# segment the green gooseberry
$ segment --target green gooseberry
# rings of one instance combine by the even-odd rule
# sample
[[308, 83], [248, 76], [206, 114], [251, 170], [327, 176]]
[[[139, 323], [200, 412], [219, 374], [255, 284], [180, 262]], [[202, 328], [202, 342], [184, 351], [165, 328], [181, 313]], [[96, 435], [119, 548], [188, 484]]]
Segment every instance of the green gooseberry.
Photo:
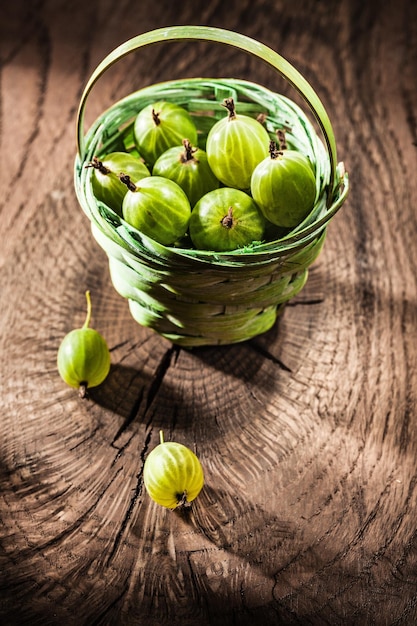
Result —
[[267, 130], [257, 119], [244, 115], [236, 113], [233, 98], [226, 98], [223, 103], [228, 111], [228, 116], [217, 121], [210, 130], [207, 138], [206, 149], [209, 165], [216, 176], [225, 186], [246, 191], [250, 188], [251, 175], [256, 166], [264, 159], [268, 152], [269, 138]]
[[164, 101], [158, 101], [143, 108], [138, 114], [134, 123], [134, 138], [137, 149], [144, 158], [146, 163], [152, 168], [158, 157], [171, 147], [181, 144], [183, 138], [188, 138], [192, 145], [197, 145], [197, 129], [189, 112], [178, 104]]
[[108, 375], [111, 363], [110, 354], [106, 341], [99, 332], [89, 327], [91, 316], [91, 303], [90, 292], [86, 290], [87, 308], [87, 313], [84, 325], [80, 328], [70, 331], [64, 338], [59, 347], [57, 358], [58, 371], [61, 377], [69, 386], [79, 389], [79, 394], [82, 399], [88, 396], [88, 389], [100, 385]]
[[313, 210], [316, 194], [316, 181], [310, 161], [305, 155], [297, 151], [288, 149], [281, 150], [277, 149], [276, 142], [270, 141], [270, 155], [258, 164], [252, 175], [251, 182], [251, 192], [252, 196], [267, 220], [279, 227], [289, 228], [297, 226]]
[[171, 245], [184, 236], [187, 231], [191, 213], [190, 203], [185, 193], [179, 185], [169, 179], [158, 176], [152, 176], [146, 177], [135, 183], [127, 176], [121, 175], [121, 180], [129, 187], [122, 204], [123, 216], [126, 222], [148, 237], [163, 245]]
[[198, 201], [191, 214], [189, 226], [189, 231], [192, 242], [197, 249], [224, 252], [246, 246], [263, 238], [265, 223], [265, 219], [254, 201], [247, 193], [233, 188], [221, 187], [206, 194]]
[[188, 139], [184, 139], [181, 146], [176, 146], [169, 149], [162, 154], [157, 160], [152, 170], [152, 174], [170, 179], [178, 184], [186, 194], [190, 202], [191, 207], [194, 207], [198, 200], [207, 193], [220, 186], [220, 182], [213, 173], [208, 163], [207, 155], [205, 151], [192, 145]]
[[204, 473], [200, 461], [194, 452], [184, 445], [176, 442], [164, 442], [163, 431], [160, 431], [160, 443], [150, 452], [145, 461], [143, 473], [144, 485], [149, 495], [156, 503], [169, 509], [186, 508], [190, 507], [193, 500], [197, 497], [204, 485]]
[[122, 172], [130, 176], [134, 180], [139, 180], [144, 177], [150, 175], [148, 168], [138, 157], [126, 152], [113, 152], [100, 159], [96, 156], [85, 166], [93, 168], [92, 181], [92, 187], [95, 198], [108, 206], [120, 216], [122, 215], [122, 203], [127, 190], [126, 186], [119, 180], [119, 174]]

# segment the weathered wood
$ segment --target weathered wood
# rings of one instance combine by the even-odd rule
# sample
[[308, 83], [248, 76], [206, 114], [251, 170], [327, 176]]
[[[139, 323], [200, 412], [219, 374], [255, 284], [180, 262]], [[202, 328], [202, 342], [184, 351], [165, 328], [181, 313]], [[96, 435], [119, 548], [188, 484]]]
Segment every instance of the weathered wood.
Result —
[[[0, 344], [2, 353], [0, 465], [1, 486], [0, 621], [4, 624], [145, 625], [350, 624], [411, 624], [417, 622], [417, 550], [416, 511], [417, 399], [416, 198], [417, 4], [403, 0], [392, 2], [272, 2], [245, 0], [239, 2], [173, 3], [47, 0], [33, 3], [17, 0], [9, 4], [0, 24], [1, 82]], [[91, 238], [88, 221], [76, 201], [72, 183], [76, 110], [83, 86], [94, 67], [113, 47], [139, 32], [172, 23], [205, 23], [239, 30], [272, 46], [299, 68], [321, 96], [335, 128], [339, 154], [351, 176], [351, 195], [330, 226], [325, 248], [310, 272], [308, 283], [269, 333], [240, 346], [183, 350], [138, 325], [131, 319], [126, 303], [111, 287], [105, 256]], [[227, 54], [215, 47], [183, 44], [165, 50], [162, 46], [124, 60], [98, 84], [88, 108], [88, 121], [135, 87], [178, 76], [237, 76], [267, 83], [290, 94], [291, 90], [268, 70], [239, 53]], [[206, 484], [188, 516], [167, 511], [151, 502], [142, 485], [143, 460], [157, 442], [160, 427], [169, 438], [194, 448], [205, 469]], [[91, 289], [94, 326], [108, 339], [113, 367], [107, 381], [84, 402], [58, 378], [55, 353], [64, 334], [85, 320], [85, 289]]]

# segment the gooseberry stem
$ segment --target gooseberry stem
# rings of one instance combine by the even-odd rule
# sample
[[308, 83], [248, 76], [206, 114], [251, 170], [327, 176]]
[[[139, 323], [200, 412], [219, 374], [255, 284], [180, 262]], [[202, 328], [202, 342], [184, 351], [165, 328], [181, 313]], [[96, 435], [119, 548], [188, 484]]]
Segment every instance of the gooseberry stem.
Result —
[[271, 140], [269, 144], [269, 151], [270, 157], [271, 159], [275, 159], [279, 156], [283, 155], [283, 152], [277, 148], [277, 146], [275, 141]]
[[81, 382], [79, 386], [79, 396], [81, 399], [85, 399], [88, 398], [88, 392], [87, 388], [88, 386], [86, 382]]
[[233, 226], [233, 208], [231, 205], [228, 210], [228, 214], [224, 216], [221, 221], [222, 226], [228, 229], [232, 228]]
[[184, 152], [181, 155], [180, 159], [182, 163], [186, 163], [190, 161], [195, 161], [194, 155], [196, 151], [197, 153], [198, 148], [193, 148], [189, 140], [187, 139], [183, 139]]
[[152, 110], [152, 118], [155, 125], [157, 126], [161, 123], [160, 120], [159, 116], [159, 112], [156, 112], [153, 108]]
[[88, 167], [92, 167], [96, 169], [102, 174], [108, 174], [110, 173], [110, 169], [104, 165], [102, 161], [99, 160], [97, 156], [94, 156], [92, 161], [88, 163], [85, 167], [90, 168]]
[[137, 186], [134, 184], [129, 175], [120, 172], [119, 176], [119, 180], [127, 186], [129, 190], [133, 192], [137, 190]]
[[181, 494], [177, 494], [177, 499], [178, 505], [177, 503], [177, 508], [183, 510], [191, 507], [191, 503], [187, 499], [187, 492], [186, 490]]
[[89, 327], [90, 320], [91, 318], [92, 308], [91, 301], [90, 292], [88, 289], [85, 293], [87, 302], [87, 313], [85, 321], [82, 328], [85, 329]]
[[160, 444], [163, 444], [164, 442], [164, 435], [162, 430], [161, 429], [159, 433], [160, 437]]
[[231, 120], [236, 118], [236, 115], [234, 102], [233, 98], [230, 97], [223, 100], [223, 106], [225, 106], [228, 111], [228, 119]]

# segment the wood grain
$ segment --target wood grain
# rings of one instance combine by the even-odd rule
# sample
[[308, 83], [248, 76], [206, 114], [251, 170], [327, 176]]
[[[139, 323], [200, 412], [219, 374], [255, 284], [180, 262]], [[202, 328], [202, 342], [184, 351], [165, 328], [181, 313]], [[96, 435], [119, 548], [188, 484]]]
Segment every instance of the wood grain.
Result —
[[[2, 420], [0, 443], [0, 616], [2, 625], [180, 625], [407, 625], [417, 623], [416, 459], [417, 455], [417, 210], [417, 121], [417, 4], [403, 0], [381, 2], [297, 0], [291, 3], [262, 0], [196, 3], [39, 0], [31, 3], [16, 0], [8, 6], [0, 24], [1, 83], [0, 322]], [[330, 226], [324, 250], [312, 268], [307, 285], [268, 333], [242, 345], [190, 350], [180, 349], [132, 321], [125, 301], [112, 289], [105, 257], [92, 238], [87, 220], [77, 203], [72, 182], [76, 111], [82, 88], [96, 65], [112, 48], [139, 32], [174, 23], [201, 23], [239, 30], [275, 48], [301, 71], [321, 96], [334, 126], [339, 154], [352, 178], [350, 198]], [[239, 52], [226, 55], [214, 46], [177, 44], [168, 51], [162, 46], [124, 60], [97, 85], [88, 108], [89, 122], [120, 97], [141, 86], [173, 77], [232, 75], [262, 82], [295, 97], [280, 79]], [[192, 447], [203, 464], [207, 483], [188, 514], [166, 511], [152, 502], [143, 490], [143, 461], [157, 443], [161, 427], [166, 437]], [[107, 337], [113, 365], [107, 381], [84, 402], [58, 378], [55, 353], [64, 334], [84, 321], [85, 289], [91, 289], [94, 327]]]

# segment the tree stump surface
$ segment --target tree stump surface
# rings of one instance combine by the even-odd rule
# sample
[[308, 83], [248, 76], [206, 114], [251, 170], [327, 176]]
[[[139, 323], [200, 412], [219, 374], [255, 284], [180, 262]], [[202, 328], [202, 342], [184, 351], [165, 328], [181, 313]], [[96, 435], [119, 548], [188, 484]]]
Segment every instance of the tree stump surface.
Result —
[[[417, 457], [417, 176], [417, 4], [406, 0], [379, 3], [348, 0], [338, 2], [241, 0], [237, 2], [175, 3], [46, 0], [35, 3], [15, 0], [3, 12], [1, 24], [1, 164], [0, 275], [1, 415], [0, 460], [1, 483], [0, 622], [6, 625], [250, 625], [254, 624], [407, 625], [417, 623], [416, 461]], [[312, 267], [305, 288], [288, 304], [272, 330], [244, 344], [186, 350], [133, 322], [126, 302], [111, 286], [106, 256], [92, 238], [89, 222], [77, 202], [73, 184], [76, 113], [82, 89], [97, 64], [117, 45], [141, 32], [167, 25], [188, 23], [220, 26], [247, 34], [277, 50], [303, 74], [321, 97], [334, 127], [340, 159], [350, 173], [351, 189], [348, 200], [329, 226], [324, 250]], [[267, 84], [291, 97], [292, 89], [261, 64], [238, 51], [226, 54], [222, 46], [181, 43], [144, 50], [121, 61], [97, 84], [88, 106], [88, 124], [117, 99], [143, 86], [178, 76], [237, 76]], [[205, 471], [206, 484], [187, 515], [169, 511], [152, 502], [143, 488], [143, 460], [158, 443], [161, 428], [166, 438], [187, 445], [198, 454]], [[84, 322], [86, 289], [92, 292], [93, 326], [107, 337], [113, 363], [107, 380], [84, 401], [58, 377], [55, 358], [63, 335]]]

